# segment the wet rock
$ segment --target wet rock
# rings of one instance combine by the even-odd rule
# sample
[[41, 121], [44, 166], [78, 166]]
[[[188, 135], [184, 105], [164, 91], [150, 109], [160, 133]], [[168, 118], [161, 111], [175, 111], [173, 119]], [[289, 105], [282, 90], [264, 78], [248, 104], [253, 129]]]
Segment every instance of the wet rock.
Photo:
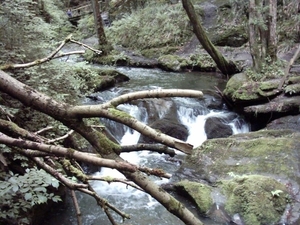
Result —
[[210, 117], [206, 119], [205, 126], [204, 125], [205, 132], [207, 136], [207, 139], [218, 138], [227, 137], [233, 134], [233, 133], [232, 129], [230, 125], [226, 124], [226, 120], [225, 122], [224, 118], [216, 117]]
[[266, 128], [269, 129], [277, 129], [275, 130], [284, 129], [292, 129], [300, 132], [300, 115], [296, 115], [298, 116], [288, 116], [284, 117], [274, 120], [270, 123], [268, 124]]
[[[150, 128], [151, 127], [162, 132], [163, 133], [175, 138], [185, 141], [187, 140], [188, 135], [188, 131], [187, 127], [181, 124], [176, 121], [172, 120], [168, 118], [162, 118], [150, 124]], [[141, 136], [139, 143], [155, 143], [152, 139], [144, 136]]]

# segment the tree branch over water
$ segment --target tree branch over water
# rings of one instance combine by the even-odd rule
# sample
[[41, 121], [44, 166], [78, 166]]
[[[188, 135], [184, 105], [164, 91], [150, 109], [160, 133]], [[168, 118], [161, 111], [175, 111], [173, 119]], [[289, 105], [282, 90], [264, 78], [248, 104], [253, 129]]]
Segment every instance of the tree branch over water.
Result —
[[[125, 177], [154, 198], [186, 224], [197, 225], [203, 224], [185, 206], [156, 184], [147, 176], [152, 175], [169, 178], [170, 175], [159, 169], [155, 169], [147, 168], [132, 164], [123, 159], [120, 155], [123, 147], [108, 139], [104, 134], [86, 123], [85, 118], [100, 117], [119, 122], [132, 128], [144, 135], [150, 137], [157, 142], [170, 147], [175, 148], [190, 155], [193, 146], [187, 143], [157, 131], [139, 121], [128, 114], [115, 108], [120, 104], [136, 99], [145, 98], [178, 97], [188, 97], [201, 98], [203, 93], [199, 91], [171, 89], [169, 90], [156, 90], [133, 93], [118, 97], [104, 104], [96, 105], [73, 106], [65, 103], [56, 101], [52, 98], [37, 91], [29, 86], [22, 83], [0, 70], [0, 90], [23, 103], [24, 105], [50, 116], [80, 136], [88, 142], [92, 148], [95, 154], [81, 152], [71, 148], [65, 148], [56, 144], [44, 144], [45, 139], [37, 137], [40, 135], [29, 132], [21, 135], [23, 130], [11, 128], [16, 135], [21, 138], [11, 137], [9, 132], [6, 134], [0, 133], [0, 143], [4, 144], [8, 146], [17, 147], [23, 151], [34, 155], [39, 151], [59, 158], [63, 157], [99, 166], [116, 169], [124, 175]], [[106, 213], [112, 224], [115, 223], [109, 211], [107, 211], [108, 203], [95, 194], [95, 192], [90, 188], [79, 188], [80, 191], [87, 193], [93, 196]], [[129, 218], [129, 216], [120, 212], [123, 218]], [[52, 140], [61, 140], [55, 138]], [[0, 131], [2, 130], [0, 125]]]

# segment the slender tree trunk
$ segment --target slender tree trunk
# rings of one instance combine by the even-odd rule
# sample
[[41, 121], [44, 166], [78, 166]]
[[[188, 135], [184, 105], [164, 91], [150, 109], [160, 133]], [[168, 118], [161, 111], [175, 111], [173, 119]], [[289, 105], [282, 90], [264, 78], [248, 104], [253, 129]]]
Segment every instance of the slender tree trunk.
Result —
[[203, 47], [213, 59], [217, 65], [217, 66], [224, 75], [231, 75], [236, 73], [239, 72], [239, 71], [236, 65], [231, 61], [227, 61], [214, 45], [212, 43], [206, 34], [206, 33], [201, 24], [199, 17], [196, 13], [193, 5], [190, 0], [182, 0], [182, 2], [183, 6], [186, 11], [189, 18], [193, 26], [194, 32]]
[[100, 6], [98, 0], [91, 0], [93, 9], [94, 19], [95, 23], [95, 27], [98, 39], [99, 49], [103, 52], [104, 56], [109, 50], [110, 49], [108, 45], [107, 39], [105, 33], [102, 19], [101, 14]]
[[268, 27], [268, 32], [269, 30], [268, 36], [269, 34], [268, 41], [268, 53], [270, 57], [273, 62], [277, 61], [277, 39], [276, 30], [277, 12], [277, 0], [269, 0], [269, 4], [270, 6], [269, 10]]
[[277, 0], [249, 0], [249, 35], [250, 51], [252, 56], [253, 62], [253, 66], [256, 72], [262, 72], [263, 64], [275, 62], [277, 59], [277, 37], [276, 33], [277, 7]]

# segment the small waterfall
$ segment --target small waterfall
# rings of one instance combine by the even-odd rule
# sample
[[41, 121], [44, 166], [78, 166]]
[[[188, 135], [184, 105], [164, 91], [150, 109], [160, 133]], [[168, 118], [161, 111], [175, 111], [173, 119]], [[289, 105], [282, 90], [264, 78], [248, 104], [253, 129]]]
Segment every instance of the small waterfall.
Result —
[[[113, 183], [109, 184], [105, 182], [93, 181], [91, 183], [94, 189], [105, 199], [122, 211], [132, 216], [131, 220], [127, 222], [133, 225], [174, 225], [184, 225], [184, 223], [170, 213], [154, 199], [146, 193], [137, 190], [120, 183]], [[163, 72], [159, 70], [150, 70], [138, 68], [118, 68], [124, 73], [133, 79], [119, 87], [99, 93], [96, 97], [99, 98], [99, 103], [113, 98], [125, 92], [158, 88], [177, 88], [201, 90], [208, 89], [213, 90], [215, 85], [219, 87], [223, 85], [224, 81], [211, 75], [188, 73], [184, 74]], [[208, 108], [202, 101], [188, 98], [173, 98], [176, 107], [171, 110], [177, 109], [177, 114], [179, 121], [189, 129], [189, 135], [187, 141], [195, 147], [199, 146], [207, 139], [204, 129], [205, 121], [210, 117], [219, 117], [226, 118], [225, 123], [231, 126], [233, 133], [247, 132], [249, 129], [247, 123], [240, 118], [225, 110], [213, 110]], [[141, 152], [122, 153], [121, 157], [132, 163], [144, 166], [163, 169], [169, 173], [175, 172], [180, 165], [178, 163], [169, 161], [167, 156], [147, 151], [139, 151]], [[105, 214], [97, 205], [94, 199], [81, 193], [77, 193], [79, 204], [80, 204], [83, 217], [83, 225], [102, 224], [110, 224]], [[121, 145], [127, 145], [136, 144], [140, 137], [139, 133], [121, 124], [104, 119], [101, 120]], [[124, 104], [117, 107], [146, 124], [150, 119], [151, 115], [144, 107], [128, 104]], [[72, 209], [59, 216], [59, 221], [50, 222], [44, 223], [47, 225], [77, 225], [74, 209]], [[100, 172], [95, 173], [94, 176], [105, 176], [122, 178], [124, 176], [116, 170], [103, 168]], [[151, 108], [157, 110], [158, 118], [164, 117], [167, 113], [159, 106]], [[149, 177], [159, 184], [169, 182], [165, 179], [158, 179]], [[178, 158], [182, 158], [183, 154], [176, 151]], [[120, 217], [115, 216], [117, 222], [122, 222]], [[85, 104], [91, 104], [87, 99]]]

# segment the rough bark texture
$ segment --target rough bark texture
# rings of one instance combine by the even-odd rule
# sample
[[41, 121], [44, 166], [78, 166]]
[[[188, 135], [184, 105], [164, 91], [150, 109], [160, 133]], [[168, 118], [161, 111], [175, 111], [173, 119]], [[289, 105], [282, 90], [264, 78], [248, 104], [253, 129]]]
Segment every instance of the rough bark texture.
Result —
[[194, 7], [191, 2], [190, 0], [182, 0], [182, 2], [183, 6], [186, 11], [189, 18], [192, 24], [194, 31], [195, 34], [203, 47], [213, 59], [217, 65], [217, 66], [224, 75], [231, 75], [236, 73], [239, 71], [236, 65], [231, 61], [227, 61], [223, 56], [213, 44], [207, 36], [205, 31], [202, 26], [199, 17], [196, 13]]
[[252, 56], [253, 62], [253, 66], [256, 72], [261, 72], [264, 62], [269, 64], [277, 60], [277, 37], [276, 33], [277, 7], [277, 0], [250, 0], [249, 5], [249, 35], [250, 51]]
[[100, 8], [98, 0], [91, 0], [93, 9], [94, 18], [95, 22], [95, 26], [97, 34], [99, 45], [103, 54], [106, 54], [106, 47], [104, 47], [108, 44], [107, 41], [106, 36], [104, 30], [102, 19], [101, 15]]

